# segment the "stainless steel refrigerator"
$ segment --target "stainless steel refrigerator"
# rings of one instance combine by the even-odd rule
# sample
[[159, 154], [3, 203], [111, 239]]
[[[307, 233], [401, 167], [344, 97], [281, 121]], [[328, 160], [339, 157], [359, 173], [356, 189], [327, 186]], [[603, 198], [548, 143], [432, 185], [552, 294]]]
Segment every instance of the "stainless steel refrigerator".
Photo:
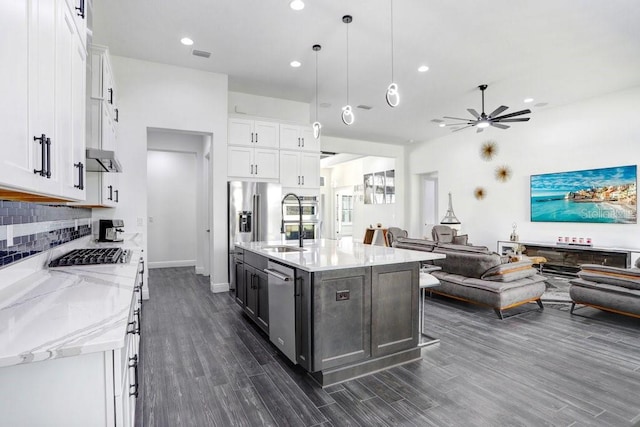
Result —
[[234, 261], [233, 250], [236, 242], [243, 242], [277, 240], [281, 240], [281, 204], [282, 192], [280, 184], [272, 183], [236, 181], [229, 181], [228, 186], [228, 233], [229, 255], [229, 276], [231, 287], [235, 282], [232, 277], [234, 270]]

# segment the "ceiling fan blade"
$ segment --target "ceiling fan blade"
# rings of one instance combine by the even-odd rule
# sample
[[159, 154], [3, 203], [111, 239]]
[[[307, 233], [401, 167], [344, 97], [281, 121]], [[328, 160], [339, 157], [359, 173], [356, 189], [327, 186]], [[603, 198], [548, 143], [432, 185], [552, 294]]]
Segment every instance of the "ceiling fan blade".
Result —
[[467, 123], [452, 123], [444, 125], [446, 126], [458, 126], [467, 125], [471, 126], [475, 125], [475, 122], [468, 121]]
[[443, 116], [443, 118], [450, 119], [461, 120], [465, 121], [470, 122], [473, 120], [469, 118], [460, 118], [447, 116]]
[[522, 122], [529, 121], [530, 119], [530, 117], [525, 117], [527, 118], [518, 118], [500, 119], [494, 119], [491, 121], [496, 122]]
[[527, 109], [526, 110], [522, 110], [517, 112], [512, 113], [503, 115], [503, 116], [498, 117], [494, 117], [493, 120], [498, 120], [507, 118], [512, 117], [519, 116], [519, 115], [531, 113], [531, 110]]
[[456, 132], [467, 128], [470, 127], [474, 126], [473, 125], [470, 125], [457, 129], [452, 130], [452, 132]]
[[505, 125], [504, 125], [494, 122], [490, 122], [490, 125], [501, 129], [507, 129], [511, 126]]
[[476, 119], [480, 118], [480, 114], [474, 109], [470, 108], [466, 110], [476, 118]]
[[504, 111], [508, 109], [509, 107], [503, 105], [499, 107], [491, 113], [490, 112], [489, 117], [494, 117], [500, 114]]

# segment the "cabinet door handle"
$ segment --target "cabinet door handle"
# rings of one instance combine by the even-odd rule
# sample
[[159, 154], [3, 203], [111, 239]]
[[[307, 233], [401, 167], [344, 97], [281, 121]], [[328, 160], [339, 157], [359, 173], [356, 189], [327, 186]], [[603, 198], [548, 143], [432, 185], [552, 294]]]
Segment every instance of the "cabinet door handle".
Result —
[[41, 168], [40, 170], [34, 169], [34, 174], [38, 174], [43, 177], [46, 176], [45, 164], [46, 160], [46, 136], [47, 135], [43, 134], [39, 137], [34, 136], [34, 141], [38, 141], [41, 146]]
[[119, 201], [119, 190], [114, 190], [115, 196], [115, 203], [118, 203]]
[[115, 122], [119, 122], [119, 112], [118, 108], [115, 108], [114, 110], [115, 114], [115, 118], [114, 120]]
[[302, 185], [304, 185], [304, 176], [301, 176], [302, 181]]
[[51, 171], [51, 141], [49, 137], [47, 137], [46, 140], [46, 178], [50, 179], [52, 174]]
[[127, 334], [136, 334], [136, 330], [135, 323], [133, 320], [132, 322], [128, 322], [127, 330]]
[[301, 147], [301, 138], [297, 138], [298, 142], [298, 147]]
[[137, 328], [136, 332], [139, 336], [141, 333], [141, 311], [138, 307], [138, 309], [134, 310], [134, 314], [137, 318]]
[[[130, 387], [129, 395], [132, 396], [138, 397], [138, 391], [139, 387], [138, 378], [138, 356], [137, 354], [129, 358], [129, 362], [130, 362], [128, 366], [130, 368], [134, 368], [134, 384], [131, 384]], [[133, 389], [133, 391], [130, 390]]]
[[79, 179], [78, 180], [78, 185], [74, 185], [74, 188], [79, 188], [77, 189], [83, 190], [84, 188], [84, 166], [82, 162], [77, 162], [79, 163], [74, 164], [74, 167], [78, 168]]
[[258, 166], [256, 163], [255, 168], [255, 175], [258, 175]]
[[297, 184], [300, 185], [300, 176], [297, 176]]
[[250, 167], [250, 174], [252, 175], [254, 174], [253, 169], [253, 164], [251, 164]]
[[109, 195], [107, 199], [111, 201], [113, 201], [113, 187], [114, 186], [110, 185], [107, 187], [109, 191]]
[[109, 98], [108, 102], [109, 104], [113, 104], [113, 95], [114, 91], [113, 88], [109, 88], [108, 90], [109, 94]]
[[77, 13], [78, 17], [79, 16], [83, 19], [85, 19], [85, 0], [79, 0], [79, 7], [75, 7], [75, 10], [79, 11]]
[[254, 134], [255, 133], [251, 132], [251, 142], [254, 143]]
[[255, 136], [255, 143], [258, 143], [258, 134], [256, 131]]
[[302, 145], [303, 149], [305, 145], [304, 143], [304, 141], [305, 143], [304, 138], [301, 138]]

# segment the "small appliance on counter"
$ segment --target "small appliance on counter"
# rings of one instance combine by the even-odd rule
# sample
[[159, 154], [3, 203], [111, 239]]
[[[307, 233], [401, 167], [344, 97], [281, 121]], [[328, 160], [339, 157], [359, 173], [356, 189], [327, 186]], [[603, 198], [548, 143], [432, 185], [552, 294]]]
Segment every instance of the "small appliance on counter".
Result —
[[121, 228], [124, 227], [124, 221], [120, 219], [99, 219], [99, 233], [98, 242], [123, 242], [123, 239], [118, 239], [118, 234], [125, 231]]

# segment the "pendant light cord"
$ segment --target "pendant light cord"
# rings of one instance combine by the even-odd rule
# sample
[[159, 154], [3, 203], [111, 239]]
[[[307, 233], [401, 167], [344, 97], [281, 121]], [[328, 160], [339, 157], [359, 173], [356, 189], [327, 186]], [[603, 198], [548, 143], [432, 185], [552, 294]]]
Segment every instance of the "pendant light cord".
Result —
[[349, 29], [348, 31], [349, 26], [349, 22], [347, 22], [346, 41], [347, 46], [346, 47], [347, 55], [346, 60], [347, 82], [346, 80], [347, 92], [347, 105], [351, 105], [349, 103]]
[[315, 81], [316, 101], [316, 112], [315, 117], [316, 115], [316, 120], [314, 121], [318, 122], [318, 50], [315, 51], [316, 55], [316, 62], [315, 77], [316, 81]]
[[390, 6], [391, 28], [391, 80], [393, 84], [395, 82], [394, 77], [394, 41], [393, 10], [393, 0], [390, 0]]

